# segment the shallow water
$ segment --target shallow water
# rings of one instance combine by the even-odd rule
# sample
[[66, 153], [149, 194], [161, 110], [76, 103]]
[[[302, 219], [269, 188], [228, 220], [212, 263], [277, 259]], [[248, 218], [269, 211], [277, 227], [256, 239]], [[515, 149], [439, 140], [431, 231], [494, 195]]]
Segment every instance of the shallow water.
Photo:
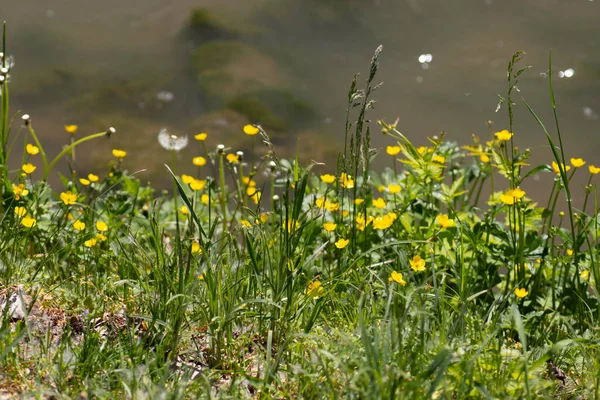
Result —
[[[582, 156], [591, 163], [600, 164], [598, 132], [600, 127], [600, 1], [498, 0], [347, 0], [215, 0], [209, 1], [111, 0], [99, 2], [72, 0], [35, 1], [1, 0], [0, 17], [8, 22], [9, 48], [16, 61], [11, 87], [13, 112], [19, 109], [31, 115], [37, 131], [57, 151], [70, 139], [61, 127], [68, 123], [80, 124], [80, 133], [92, 133], [114, 124], [119, 135], [78, 150], [77, 168], [82, 171], [102, 171], [113, 147], [124, 148], [130, 152], [126, 165], [131, 170], [148, 169], [140, 175], [145, 179], [167, 180], [163, 164], [171, 159], [155, 140], [162, 126], [180, 134], [209, 133], [208, 147], [221, 143], [248, 148], [248, 141], [237, 127], [245, 121], [224, 112], [199, 87], [190, 66], [190, 53], [197, 44], [181, 34], [193, 7], [204, 7], [227, 26], [235, 30], [236, 39], [266, 56], [236, 67], [238, 73], [261, 68], [276, 86], [313, 105], [314, 116], [308, 119], [297, 118], [275, 134], [279, 152], [293, 154], [298, 137], [307, 148], [304, 158], [327, 162], [334, 169], [334, 153], [342, 147], [347, 91], [354, 72], [367, 72], [371, 55], [379, 43], [385, 45], [377, 80], [385, 83], [374, 95], [378, 102], [371, 119], [400, 120], [397, 128], [418, 144], [426, 144], [426, 137], [445, 131], [450, 139], [466, 145], [472, 133], [487, 137], [487, 121], [494, 121], [492, 131], [507, 128], [506, 110], [495, 112], [499, 94], [506, 94], [506, 66], [513, 52], [522, 50], [528, 53], [523, 64], [533, 67], [523, 75], [517, 99], [515, 126], [517, 145], [533, 149], [532, 164], [549, 161], [552, 156], [542, 132], [519, 100], [522, 94], [551, 128], [553, 124], [548, 94], [548, 53], [552, 49], [555, 86], [567, 156]], [[179, 170], [191, 168], [191, 157], [201, 151], [195, 142], [180, 155]], [[388, 137], [374, 135], [372, 144], [378, 148], [390, 144]], [[384, 155], [378, 161], [380, 167], [389, 163]]]

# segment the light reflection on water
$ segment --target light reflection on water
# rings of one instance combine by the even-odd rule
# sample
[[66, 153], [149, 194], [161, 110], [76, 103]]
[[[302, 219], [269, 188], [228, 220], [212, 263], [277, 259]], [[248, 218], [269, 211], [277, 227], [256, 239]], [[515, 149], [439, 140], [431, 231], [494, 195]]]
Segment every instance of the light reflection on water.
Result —
[[[548, 123], [552, 117], [548, 99], [548, 51], [552, 50], [555, 75], [555, 84], [562, 127], [568, 142], [566, 152], [598, 164], [600, 92], [600, 10], [597, 2], [545, 0], [451, 0], [347, 0], [217, 0], [168, 2], [163, 0], [109, 0], [100, 2], [3, 0], [2, 16], [9, 24], [10, 51], [17, 63], [13, 79], [13, 109], [29, 113], [42, 137], [52, 140], [57, 151], [68, 138], [61, 129], [64, 124], [77, 123], [84, 132], [98, 131], [114, 124], [121, 133], [109, 142], [96, 143], [79, 152], [90, 151], [89, 164], [101, 164], [110, 158], [110, 147], [128, 147], [134, 169], [149, 168], [148, 177], [166, 177], [162, 165], [171, 156], [163, 153], [155, 137], [163, 126], [191, 135], [202, 130], [217, 135], [209, 146], [222, 142], [240, 147], [246, 138], [232, 136], [241, 122], [226, 113], [215, 112], [215, 106], [199, 92], [194, 73], [190, 71], [189, 54], [192, 44], [180, 35], [192, 7], [206, 7], [238, 32], [236, 39], [275, 59], [277, 85], [313, 105], [318, 115], [304, 127], [288, 126], [279, 135], [279, 150], [293, 154], [297, 136], [313, 137], [310, 158], [321, 157], [334, 168], [332, 152], [317, 153], [320, 137], [331, 141], [320, 146], [332, 148], [343, 136], [347, 88], [355, 72], [366, 74], [372, 52], [379, 43], [384, 45], [379, 76], [384, 85], [374, 94], [378, 102], [371, 119], [400, 120], [398, 128], [418, 144], [426, 144], [425, 138], [446, 130], [449, 139], [466, 144], [473, 133], [486, 138], [488, 120], [494, 121], [493, 130], [507, 128], [505, 110], [495, 113], [498, 95], [506, 93], [506, 66], [514, 50], [526, 51], [525, 65], [532, 65], [519, 84], [520, 92]], [[551, 159], [545, 138], [527, 111], [519, 104], [516, 110], [516, 143], [533, 149], [532, 165]], [[199, 149], [191, 146], [182, 153], [181, 166], [186, 166]], [[371, 143], [379, 147], [389, 144], [383, 136], [375, 135]], [[261, 65], [240, 65], [240, 70], [265, 67]]]

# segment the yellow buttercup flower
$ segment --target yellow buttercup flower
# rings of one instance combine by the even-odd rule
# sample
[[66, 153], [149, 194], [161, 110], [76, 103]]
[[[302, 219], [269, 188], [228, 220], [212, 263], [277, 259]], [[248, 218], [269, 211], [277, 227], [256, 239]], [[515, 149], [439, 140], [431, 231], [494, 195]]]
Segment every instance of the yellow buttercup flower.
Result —
[[199, 191], [203, 189], [208, 181], [204, 180], [194, 179], [190, 184], [190, 188], [195, 191]]
[[581, 279], [586, 280], [589, 278], [589, 270], [583, 270], [580, 274]]
[[184, 205], [179, 208], [179, 211], [184, 215], [189, 215], [189, 213], [188, 208]]
[[192, 176], [184, 174], [182, 174], [181, 179], [183, 183], [188, 185], [195, 181], [197, 179]]
[[244, 133], [251, 136], [258, 134], [260, 130], [255, 126], [250, 124], [248, 124], [243, 127], [243, 129]]
[[432, 161], [442, 164], [446, 163], [445, 162], [445, 157], [444, 157], [440, 155], [435, 155], [432, 157]]
[[328, 199], [326, 202], [326, 208], [331, 212], [337, 211], [339, 209], [340, 205], [339, 203], [330, 202]]
[[572, 249], [568, 249], [567, 248], [566, 253], [568, 256], [572, 256], [573, 255], [573, 251]]
[[29, 193], [30, 192], [26, 189], [24, 184], [19, 184], [18, 186], [14, 184], [12, 184], [13, 191], [15, 196], [15, 200], [19, 200], [21, 196], [27, 196]]
[[485, 154], [482, 153], [480, 156], [480, 158], [481, 162], [486, 163], [488, 163], [490, 160], [489, 156]]
[[197, 255], [202, 254], [202, 250], [198, 242], [193, 242], [191, 248], [191, 250], [192, 254]]
[[387, 186], [388, 191], [392, 194], [395, 194], [401, 191], [401, 186], [397, 184], [391, 184]]
[[88, 176], [88, 180], [91, 182], [97, 182], [99, 179], [100, 178], [96, 175], [90, 173]]
[[197, 134], [194, 137], [195, 139], [199, 141], [203, 141], [207, 139], [208, 134], [204, 132]]
[[[259, 204], [260, 199], [261, 197], [261, 193], [260, 191], [253, 188], [249, 188], [247, 192], [248, 196], [252, 199], [255, 204]], [[252, 194], [248, 193], [252, 190]]]
[[79, 231], [81, 231], [85, 229], [86, 225], [85, 223], [79, 220], [76, 220], [73, 224], [73, 228]]
[[22, 170], [25, 174], [29, 174], [33, 173], [36, 169], [37, 167], [30, 163], [28, 163], [22, 165]]
[[525, 196], [525, 191], [519, 188], [514, 188], [511, 193], [513, 197], [515, 197], [516, 199], [520, 199]]
[[503, 203], [507, 205], [511, 205], [515, 204], [515, 202], [522, 198], [525, 194], [525, 192], [519, 188], [515, 188], [517, 189], [507, 191], [506, 193], [500, 195], [500, 199]]
[[373, 227], [374, 229], [383, 230], [389, 228], [393, 223], [396, 217], [397, 216], [393, 213], [389, 213], [383, 216], [378, 216], [373, 219], [372, 218]]
[[235, 164], [239, 163], [239, 158], [236, 154], [230, 153], [228, 154], [227, 154], [226, 158], [228, 162]]
[[334, 182], [336, 178], [333, 175], [329, 174], [323, 174], [325, 175], [321, 175], [320, 178], [324, 183], [330, 184]]
[[73, 223], [73, 228], [79, 231], [81, 231], [85, 229], [86, 225], [85, 223], [78, 219]]
[[[560, 169], [558, 164], [554, 161], [552, 161], [551, 164], [553, 170], [556, 174], [560, 174]], [[570, 166], [566, 166], [563, 164], [561, 165], [565, 168], [565, 172], [568, 172], [571, 168]]]
[[96, 229], [101, 232], [107, 232], [108, 230], [108, 226], [105, 222], [101, 221], [97, 221], [96, 224]]
[[308, 285], [306, 291], [307, 296], [311, 297], [316, 300], [324, 292], [324, 288], [322, 286], [321, 282], [317, 280], [313, 281], [311, 281]]
[[411, 261], [410, 259], [410, 265], [413, 270], [417, 272], [424, 271], [426, 270], [425, 265], [426, 265], [426, 261], [419, 256], [421, 255], [415, 255]]
[[27, 228], [31, 228], [35, 226], [37, 222], [36, 219], [33, 218], [29, 216], [25, 216], [25, 217], [21, 219], [21, 224]]
[[323, 223], [323, 227], [326, 231], [331, 232], [335, 230], [337, 225], [337, 224], [330, 222], [328, 222], [324, 224]]
[[85, 247], [91, 248], [97, 244], [97, 240], [95, 238], [91, 238], [91, 239], [85, 241], [84, 243]]
[[342, 186], [348, 189], [354, 188], [354, 181], [351, 176], [346, 174], [347, 173], [342, 173], [340, 177], [340, 180], [342, 184]]
[[64, 128], [67, 133], [74, 134], [78, 129], [78, 125], [65, 125]]
[[343, 249], [344, 248], [349, 244], [349, 240], [347, 239], [340, 238], [341, 239], [337, 239], [339, 240], [335, 242], [335, 246], [339, 249]]
[[437, 222], [441, 227], [445, 229], [445, 228], [454, 227], [456, 224], [454, 220], [449, 218], [447, 214], [442, 214], [438, 216], [437, 217]]
[[600, 173], [600, 168], [598, 167], [592, 166], [594, 165], [589, 165], [589, 171], [592, 175], [596, 175], [596, 174]]
[[18, 217], [22, 217], [26, 215], [27, 213], [27, 211], [25, 207], [19, 206], [14, 208], [14, 212]]
[[498, 141], [507, 141], [509, 140], [515, 135], [507, 130], [503, 130], [499, 132], [494, 133]]
[[386, 203], [384, 199], [383, 198], [379, 198], [374, 200], [373, 200], [372, 204], [377, 208], [381, 209], [386, 207]]
[[205, 205], [208, 205], [209, 203], [209, 198], [208, 194], [203, 194], [201, 197], [201, 203]]
[[570, 158], [570, 161], [574, 168], [579, 168], [586, 164], [586, 162], [581, 158]]
[[127, 154], [127, 152], [123, 150], [117, 149], [113, 149], [112, 151], [112, 155], [117, 158], [120, 159], [124, 158]]
[[386, 149], [387, 154], [391, 156], [394, 156], [400, 153], [401, 149], [401, 147], [399, 146], [387, 146]]
[[403, 274], [393, 270], [388, 279], [391, 282], [395, 282], [403, 286], [407, 285], [406, 284], [406, 281], [404, 281], [403, 276]]
[[515, 288], [514, 294], [520, 299], [521, 298], [523, 298], [528, 295], [526, 288]]
[[192, 161], [195, 166], [200, 166], [200, 167], [205, 165], [207, 161], [206, 158], [205, 158], [201, 156], [197, 156], [199, 157], [194, 157]]
[[62, 200], [65, 205], [74, 205], [77, 200], [77, 194], [73, 193], [70, 191], [65, 191], [67, 192], [62, 192], [60, 195], [60, 199]]
[[247, 228], [251, 228], [252, 226], [252, 224], [247, 220], [241, 220], [240, 223], [242, 227]]
[[358, 198], [354, 200], [354, 204], [357, 205], [359, 205], [363, 203], [364, 201], [364, 199], [360, 198]]
[[36, 146], [31, 144], [27, 144], [26, 147], [26, 152], [31, 155], [37, 155], [39, 152], [39, 148]]
[[[298, 229], [299, 225], [298, 221], [294, 220], [288, 220], [287, 227], [287, 231], [290, 233]], [[286, 226], [285, 221], [282, 225], [282, 226], [285, 230]]]
[[250, 179], [250, 177], [246, 176], [245, 175], [242, 179], [242, 183], [243, 182], [245, 186], [250, 187], [254, 187], [256, 186], [256, 182], [255, 181]]
[[80, 178], [79, 180], [82, 185], [86, 186], [90, 185], [91, 182], [87, 179], [83, 178]]
[[95, 238], [98, 240], [102, 241], [106, 241], [107, 240], [106, 236], [100, 233], [97, 233]]

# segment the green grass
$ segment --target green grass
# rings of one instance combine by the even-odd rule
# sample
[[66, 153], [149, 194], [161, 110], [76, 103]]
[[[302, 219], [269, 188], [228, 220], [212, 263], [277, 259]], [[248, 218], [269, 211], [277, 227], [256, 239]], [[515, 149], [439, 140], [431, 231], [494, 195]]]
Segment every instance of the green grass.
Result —
[[[378, 121], [391, 146], [379, 152], [370, 145], [373, 124], [368, 122], [380, 49], [376, 51], [364, 90], [355, 78], [348, 94], [348, 122], [336, 169], [278, 158], [263, 127], [244, 127], [249, 133], [255, 131], [267, 148], [253, 146], [259, 139], [251, 136], [253, 153], [237, 160], [230, 149], [214, 150], [213, 136], [191, 143], [209, 162], [174, 173], [174, 193], [158, 194], [124, 170], [117, 156], [94, 177], [62, 176], [63, 185], [50, 186], [46, 180], [58, 163], [68, 163], [77, 144], [106, 135], [109, 131], [82, 138], [76, 132], [68, 148], [57, 156], [46, 154], [30, 120], [26, 125], [8, 112], [8, 84], [2, 85], [1, 134], [0, 296], [23, 304], [24, 319], [15, 319], [7, 306], [2, 313], [0, 331], [0, 393], [45, 398], [298, 398], [600, 398], [598, 222], [598, 204], [594, 176], [599, 170], [573, 159], [568, 170], [558, 123], [554, 135], [540, 124], [550, 144], [558, 174], [551, 165], [527, 166], [528, 152], [518, 151], [519, 129], [512, 126], [512, 109], [523, 105], [511, 96], [521, 73], [519, 52], [509, 63], [507, 105], [511, 123], [507, 130], [462, 147], [441, 137], [431, 138], [428, 147], [417, 147], [392, 124]], [[551, 190], [542, 208], [527, 196], [528, 179], [533, 173], [543, 174]], [[582, 209], [557, 210], [558, 197], [584, 200]], [[390, 167], [379, 173], [369, 167], [373, 157], [388, 158]], [[590, 176], [585, 189], [569, 186], [574, 174]], [[22, 154], [22, 164], [7, 168], [11, 152]], [[19, 149], [11, 145], [15, 138], [37, 147]], [[31, 163], [37, 170], [26, 174], [20, 166]], [[119, 149], [119, 132], [109, 138]]]

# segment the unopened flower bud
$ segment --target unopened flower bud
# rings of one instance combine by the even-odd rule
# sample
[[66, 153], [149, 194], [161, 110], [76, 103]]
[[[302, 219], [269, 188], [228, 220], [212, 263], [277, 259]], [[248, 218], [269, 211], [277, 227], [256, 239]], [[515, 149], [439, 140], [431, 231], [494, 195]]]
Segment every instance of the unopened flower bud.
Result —
[[224, 145], [220, 144], [217, 146], [217, 150], [218, 154], [223, 154], [225, 147]]
[[272, 172], [275, 171], [277, 165], [276, 164], [274, 161], [270, 161], [269, 164], [269, 166]]
[[8, 74], [9, 71], [8, 68], [4, 67], [2, 68], [0, 68], [0, 73], [4, 74], [4, 75]]
[[22, 119], [25, 124], [25, 125], [29, 125], [30, 121], [30, 117], [29, 114], [26, 114], [22, 115]]
[[109, 138], [112, 134], [116, 133], [116, 129], [113, 127], [109, 127], [106, 132], [106, 133]]
[[239, 162], [240, 162], [244, 159], [243, 158], [244, 153], [241, 151], [237, 151], [236, 154]]
[[273, 198], [273, 201], [279, 201], [279, 199], [280, 199], [278, 195], [275, 195], [271, 198]]

